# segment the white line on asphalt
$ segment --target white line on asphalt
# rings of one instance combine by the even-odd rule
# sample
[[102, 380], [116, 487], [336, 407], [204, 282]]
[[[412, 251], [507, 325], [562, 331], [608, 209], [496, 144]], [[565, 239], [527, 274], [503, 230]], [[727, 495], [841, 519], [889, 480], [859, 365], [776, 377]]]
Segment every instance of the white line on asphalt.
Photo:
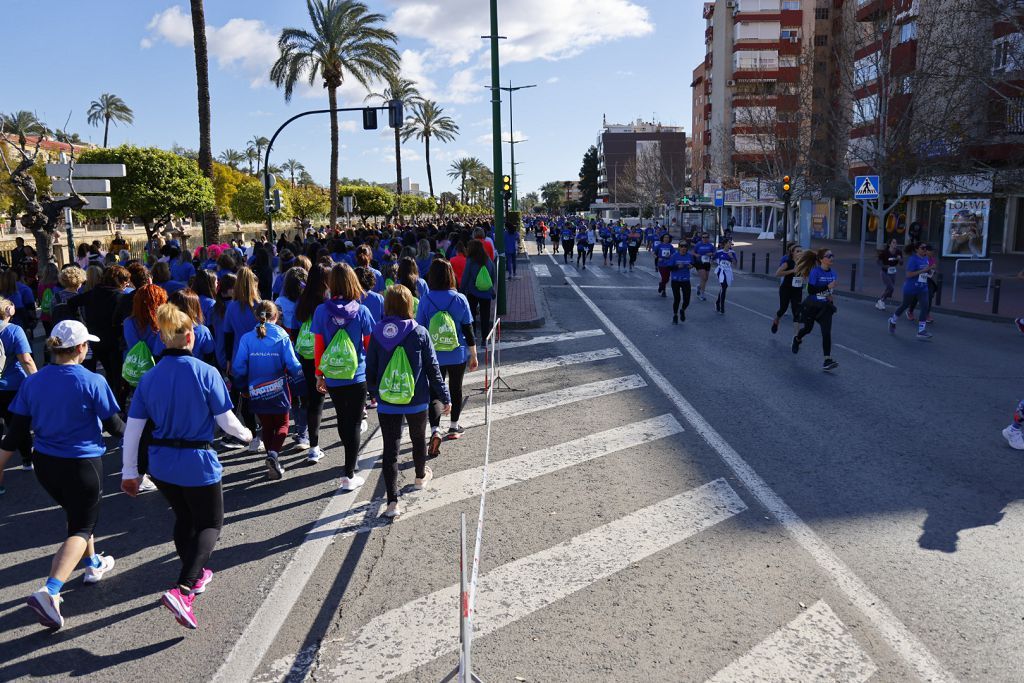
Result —
[[[744, 511], [747, 507], [724, 479], [717, 480], [642, 509], [558, 545], [494, 569], [480, 578], [474, 621], [476, 634], [481, 637], [526, 617], [668, 547], [675, 545]], [[324, 677], [333, 680], [391, 680], [458, 648], [458, 629], [454, 618], [459, 600], [459, 585], [453, 585], [412, 601], [375, 618], [354, 633], [350, 640], [325, 643], [321, 650]]]
[[866, 617], [871, 620], [891, 647], [907, 662], [920, 678], [929, 681], [951, 681], [955, 679], [927, 648], [839, 557], [774, 491], [738, 453], [654, 366], [627, 337], [578, 286], [570, 282], [571, 286], [611, 334], [617, 338], [626, 350], [678, 409], [683, 416], [736, 474], [750, 492], [815, 560]]
[[548, 266], [541, 264], [532, 264], [532, 266], [534, 273], [537, 277], [552, 277]]
[[558, 343], [591, 337], [601, 336], [605, 335], [605, 331], [600, 329], [593, 329], [549, 335], [541, 336], [521, 341], [501, 342], [501, 348], [503, 351], [542, 344]]
[[861, 683], [868, 680], [877, 672], [877, 668], [870, 658], [858, 645], [843, 623], [826, 603], [818, 601], [800, 615], [713, 676], [707, 683], [758, 683], [762, 681], [842, 681], [846, 683]]
[[[317, 519], [306, 533], [303, 540], [277, 578], [269, 593], [257, 610], [212, 679], [217, 682], [230, 683], [250, 680], [272, 645], [288, 616], [325, 553], [342, 527], [340, 523], [357, 500], [358, 492], [344, 493], [338, 488]], [[359, 466], [364, 471], [372, 471], [382, 452], [383, 441], [379, 429], [364, 447]]]
[[573, 265], [565, 264], [561, 264], [560, 267], [563, 272], [564, 276], [568, 278], [575, 278], [579, 277], [579, 273]]
[[[857, 356], [891, 369], [897, 369], [895, 366], [881, 360], [873, 357], [841, 344], [833, 343], [833, 346], [844, 350]], [[774, 320], [771, 316], [767, 315], [756, 310], [731, 301], [726, 304], [742, 309], [769, 320]], [[734, 288], [730, 287], [730, 291]]]
[[[621, 351], [616, 348], [607, 348], [594, 351], [563, 355], [537, 360], [522, 362], [508, 365], [500, 368], [500, 375], [504, 378], [561, 367], [598, 361], [622, 356]], [[476, 380], [481, 381], [485, 379], [484, 368], [481, 366], [475, 371], [466, 375], [467, 380]]]
[[592, 273], [596, 279], [606, 279], [608, 276], [602, 269], [591, 264], [591, 266], [587, 272]]
[[[489, 463], [488, 492], [504, 488], [605, 456], [680, 433], [683, 429], [674, 416], [664, 415], [659, 417], [611, 429], [520, 456]], [[426, 513], [480, 495], [481, 466], [434, 479], [428, 489], [403, 495], [404, 519]], [[379, 514], [386, 503], [386, 498], [379, 498], [355, 505], [338, 519], [343, 528], [335, 538], [339, 539], [370, 531], [391, 523]]]
[[610, 285], [581, 285], [582, 288], [587, 289], [600, 289], [623, 290], [642, 290], [651, 291], [651, 286], [632, 286]]

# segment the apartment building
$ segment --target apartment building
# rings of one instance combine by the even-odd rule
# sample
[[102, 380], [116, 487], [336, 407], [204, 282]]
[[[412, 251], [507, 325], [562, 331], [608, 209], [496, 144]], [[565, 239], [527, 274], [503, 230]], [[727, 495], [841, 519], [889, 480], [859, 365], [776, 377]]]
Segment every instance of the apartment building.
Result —
[[637, 174], [638, 164], [648, 169], [652, 166], [658, 166], [663, 202], [673, 201], [684, 193], [686, 188], [686, 156], [687, 138], [683, 126], [668, 126], [639, 119], [633, 123], [625, 125], [608, 123], [606, 119], [596, 141], [599, 173], [597, 199], [592, 209], [609, 210], [632, 204], [626, 188], [635, 186], [636, 178], [623, 180], [625, 173]]

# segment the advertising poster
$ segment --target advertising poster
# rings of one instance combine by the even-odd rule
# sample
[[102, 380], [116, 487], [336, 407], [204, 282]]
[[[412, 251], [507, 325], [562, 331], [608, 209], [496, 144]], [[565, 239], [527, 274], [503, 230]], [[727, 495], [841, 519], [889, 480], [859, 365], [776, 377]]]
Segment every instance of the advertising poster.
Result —
[[944, 223], [944, 232], [942, 256], [947, 257], [956, 257], [979, 258], [984, 257], [987, 252], [989, 232], [990, 199], [952, 199], [946, 201]]

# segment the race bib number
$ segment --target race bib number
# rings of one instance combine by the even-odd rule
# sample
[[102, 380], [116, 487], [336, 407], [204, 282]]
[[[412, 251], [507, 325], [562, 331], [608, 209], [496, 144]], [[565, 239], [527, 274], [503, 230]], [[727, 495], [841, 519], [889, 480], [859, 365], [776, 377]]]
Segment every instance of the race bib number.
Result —
[[815, 296], [818, 301], [820, 301], [824, 302], [828, 301], [828, 296], [825, 294], [819, 294]]
[[701, 256], [701, 262], [704, 263], [710, 263], [710, 256], [706, 255]]
[[895, 267], [889, 267], [887, 270], [888, 274], [893, 275], [897, 273], [898, 269]]
[[804, 277], [794, 276], [792, 280], [792, 286], [798, 288], [802, 288], [804, 283]]
[[917, 282], [921, 284], [927, 284], [930, 277], [930, 273], [925, 272], [920, 274], [917, 279]]

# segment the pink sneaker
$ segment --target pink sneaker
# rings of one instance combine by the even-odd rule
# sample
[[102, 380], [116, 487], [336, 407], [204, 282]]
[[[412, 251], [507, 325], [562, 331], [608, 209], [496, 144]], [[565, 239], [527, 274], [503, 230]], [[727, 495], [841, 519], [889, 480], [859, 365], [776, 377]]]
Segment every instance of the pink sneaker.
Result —
[[207, 586], [213, 578], [214, 574], [210, 569], [204, 567], [201, 577], [196, 582], [191, 593], [195, 595], [201, 594], [205, 591]]
[[161, 601], [164, 606], [172, 613], [179, 624], [187, 628], [194, 629], [198, 629], [198, 624], [193, 611], [192, 606], [195, 597], [195, 593], [182, 593], [178, 586], [163, 594]]
[[1017, 318], [1015, 321], [1018, 330], [1023, 334], [1024, 334], [1024, 318]]
[[914, 314], [907, 310], [906, 315], [906, 319], [911, 322], [915, 321], [915, 317]]

